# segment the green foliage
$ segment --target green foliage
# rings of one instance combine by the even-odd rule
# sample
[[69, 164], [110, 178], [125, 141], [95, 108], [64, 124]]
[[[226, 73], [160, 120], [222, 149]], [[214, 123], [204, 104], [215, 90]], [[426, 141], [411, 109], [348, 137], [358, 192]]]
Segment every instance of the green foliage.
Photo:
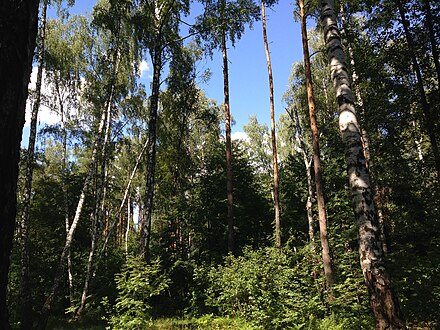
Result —
[[[115, 279], [117, 287], [118, 294], [115, 305], [110, 310], [108, 320], [111, 329], [144, 329], [151, 324], [152, 312], [151, 299], [164, 291], [168, 286], [169, 281], [166, 275], [164, 275], [159, 260], [153, 262], [148, 264], [140, 258], [129, 256], [120, 273], [117, 274]], [[104, 304], [108, 305], [108, 301], [104, 300]]]
[[[204, 297], [207, 311], [211, 308], [211, 313], [218, 313], [228, 317], [245, 319], [258, 329], [364, 329], [371, 326], [371, 319], [365, 306], [360, 304], [346, 295], [339, 295], [338, 286], [335, 290], [336, 300], [326, 301], [323, 295], [323, 279], [320, 275], [320, 261], [317, 255], [305, 248], [296, 251], [286, 247], [281, 255], [275, 248], [268, 248], [255, 250], [245, 249], [242, 256], [236, 257], [229, 255], [222, 265], [195, 270], [196, 282], [205, 282]], [[351, 284], [343, 283], [345, 292], [353, 290], [355, 295], [361, 295], [362, 291]], [[201, 300], [201, 289], [195, 296]]]
[[154, 322], [150, 329], [155, 330], [172, 330], [176, 329], [183, 330], [252, 330], [256, 329], [252, 324], [242, 319], [237, 318], [221, 317], [216, 317], [211, 314], [207, 314], [199, 318], [178, 320], [174, 319], [160, 319]]

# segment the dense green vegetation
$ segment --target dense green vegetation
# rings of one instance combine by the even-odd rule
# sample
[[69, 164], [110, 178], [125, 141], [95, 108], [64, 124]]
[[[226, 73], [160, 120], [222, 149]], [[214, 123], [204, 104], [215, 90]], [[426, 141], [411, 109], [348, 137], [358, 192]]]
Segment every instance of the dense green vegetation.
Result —
[[[310, 238], [309, 220], [306, 209], [310, 188], [307, 172], [312, 153], [303, 62], [293, 63], [289, 85], [283, 99], [286, 107], [277, 124], [281, 211], [281, 252], [275, 246], [271, 135], [266, 124], [252, 116], [244, 129], [249, 139], [232, 140], [234, 215], [234, 253], [228, 253], [227, 161], [225, 156], [224, 105], [211, 100], [196, 82], [209, 77], [209, 72], [198, 72], [198, 62], [219, 49], [218, 20], [225, 23], [228, 42], [237, 43], [248, 25], [257, 22], [259, 4], [252, 1], [200, 1], [208, 11], [218, 10], [220, 17], [200, 13], [191, 29], [194, 39], [179, 35], [180, 16], [190, 14], [190, 1], [159, 1], [98, 0], [90, 16], [68, 15], [69, 4], [58, 4], [58, 16], [48, 19], [45, 34], [44, 79], [41, 103], [58, 115], [60, 122], [40, 128], [33, 163], [32, 195], [28, 225], [29, 281], [32, 311], [28, 316], [34, 325], [54, 329], [332, 329], [372, 329], [376, 326], [359, 262], [358, 235], [347, 178], [344, 150], [338, 127], [338, 108], [319, 22], [309, 32], [312, 70], [321, 146], [321, 165], [328, 220], [328, 233], [334, 280], [332, 287], [326, 286], [322, 263], [316, 199], [311, 195], [314, 239]], [[440, 325], [440, 165], [435, 143], [440, 136], [440, 69], [438, 65], [438, 44], [440, 40], [439, 3], [432, 1], [344, 1], [337, 4], [341, 9], [340, 23], [373, 190], [380, 237], [388, 271], [409, 329], [438, 329]], [[23, 324], [22, 259], [22, 226], [17, 226], [12, 253], [7, 296], [11, 326], [18, 329]], [[26, 166], [30, 151], [22, 149], [17, 202], [17, 223], [25, 207]], [[139, 84], [139, 66], [148, 53], [155, 67], [152, 87]], [[310, 16], [319, 16], [320, 5], [311, 0], [306, 7]], [[407, 21], [407, 34], [404, 30], [396, 5], [401, 4]], [[38, 91], [31, 90], [29, 100], [34, 101]], [[52, 289], [54, 300], [47, 306]], [[68, 231], [73, 232], [68, 248]]]

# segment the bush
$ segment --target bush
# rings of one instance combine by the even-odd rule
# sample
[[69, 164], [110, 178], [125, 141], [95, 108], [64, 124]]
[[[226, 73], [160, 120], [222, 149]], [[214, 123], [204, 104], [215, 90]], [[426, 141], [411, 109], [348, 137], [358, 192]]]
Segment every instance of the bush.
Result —
[[[168, 278], [163, 274], [159, 259], [149, 264], [138, 257], [129, 257], [123, 267], [120, 273], [117, 274], [115, 278], [118, 294], [115, 305], [111, 308], [108, 306], [109, 314], [107, 318], [111, 329], [143, 329], [148, 328], [151, 324], [152, 315], [151, 298], [160, 294], [168, 287]], [[108, 303], [104, 299], [104, 304], [108, 305]]]

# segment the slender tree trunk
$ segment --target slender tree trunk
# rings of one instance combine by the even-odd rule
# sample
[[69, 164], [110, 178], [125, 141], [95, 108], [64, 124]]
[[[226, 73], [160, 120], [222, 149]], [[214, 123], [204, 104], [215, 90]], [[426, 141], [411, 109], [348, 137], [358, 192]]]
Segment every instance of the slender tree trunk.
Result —
[[[144, 153], [148, 146], [148, 140], [147, 140], [138, 156], [136, 163], [132, 171], [124, 193], [122, 201], [118, 210], [114, 216], [115, 218], [108, 229], [108, 231], [105, 236], [105, 240], [102, 247], [98, 259], [98, 263], [101, 258], [105, 250], [114, 228], [118, 219], [119, 215], [122, 211], [126, 201], [129, 195], [130, 188], [136, 172]], [[140, 226], [144, 221], [140, 218], [139, 222]], [[140, 211], [139, 213], [140, 217], [142, 215]], [[139, 229], [142, 231], [142, 228]]]
[[295, 124], [295, 134], [299, 149], [302, 155], [306, 171], [308, 192], [306, 207], [308, 222], [308, 229], [309, 239], [312, 251], [315, 251], [315, 221], [313, 216], [313, 212], [312, 208], [314, 199], [313, 196], [313, 190], [311, 170], [311, 166], [313, 158], [311, 156], [310, 161], [307, 154], [307, 148], [304, 141], [303, 136], [301, 124], [298, 113], [295, 108], [291, 111], [286, 111], [292, 120]]
[[315, 251], [315, 223], [312, 209], [314, 197], [313, 199], [313, 190], [311, 170], [311, 165], [313, 158], [308, 159], [307, 149], [302, 136], [302, 130], [299, 119], [298, 113], [295, 111], [297, 127], [297, 138], [301, 152], [303, 156], [303, 159], [306, 171], [308, 192], [306, 207], [308, 222], [308, 230], [310, 243], [312, 252]]
[[234, 254], [235, 252], [234, 226], [233, 203], [233, 184], [232, 161], [232, 153], [231, 130], [231, 121], [229, 97], [229, 86], [228, 67], [228, 63], [226, 41], [226, 37], [223, 31], [222, 38], [223, 71], [224, 85], [224, 96], [225, 118], [226, 144], [226, 155], [227, 177], [227, 200], [228, 210], [227, 214], [228, 224], [228, 252]]
[[[104, 135], [104, 140], [101, 147], [101, 174], [99, 180], [97, 177], [98, 185], [96, 192], [96, 196], [95, 209], [92, 217], [91, 240], [91, 244], [87, 266], [87, 269], [82, 293], [80, 306], [76, 312], [76, 318], [80, 317], [85, 307], [89, 287], [92, 276], [92, 272], [93, 260], [95, 253], [98, 236], [98, 224], [102, 216], [104, 209], [104, 202], [108, 170], [107, 169], [109, 155], [108, 154], [108, 148], [111, 132], [112, 110], [115, 92], [116, 76], [118, 72], [119, 62], [119, 35], [116, 35], [116, 45], [113, 50], [112, 67], [108, 94], [105, 106], [106, 120], [105, 118], [106, 125]], [[95, 169], [95, 173], [98, 174], [98, 162], [96, 162]], [[119, 32], [120, 24], [117, 30]]]
[[3, 0], [0, 6], [0, 24], [1, 28], [0, 39], [0, 166], [0, 220], [1, 224], [0, 237], [0, 329], [10, 329], [8, 314], [7, 294], [8, 276], [13, 237], [16, 219], [16, 193], [18, 173], [18, 165], [20, 154], [20, 144], [24, 122], [26, 101], [28, 94], [28, 85], [32, 67], [32, 61], [35, 47], [38, 24], [38, 9], [39, 1], [33, 0], [26, 1], [10, 0]]
[[60, 284], [64, 274], [66, 264], [66, 260], [69, 253], [76, 229], [80, 219], [86, 195], [95, 173], [96, 164], [98, 160], [99, 147], [102, 143], [103, 134], [106, 121], [106, 111], [103, 111], [100, 120], [97, 134], [93, 145], [91, 161], [78, 202], [74, 218], [70, 226], [69, 231], [67, 234], [65, 244], [62, 251], [55, 275], [51, 290], [42, 308], [38, 325], [38, 329], [45, 329], [49, 315], [53, 305]]
[[151, 55], [153, 62], [153, 70], [152, 93], [150, 99], [150, 108], [148, 128], [148, 141], [147, 150], [148, 154], [147, 159], [147, 167], [146, 190], [144, 206], [144, 212], [141, 235], [141, 253], [145, 260], [148, 260], [149, 256], [149, 249], [151, 237], [151, 233], [153, 205], [154, 194], [155, 178], [156, 154], [157, 123], [160, 87], [160, 81], [162, 66], [162, 49], [159, 37]]
[[23, 209], [21, 219], [21, 273], [21, 329], [30, 329], [32, 326], [32, 302], [30, 278], [29, 259], [29, 228], [32, 188], [35, 146], [37, 131], [37, 123], [38, 113], [41, 102], [41, 91], [43, 75], [44, 61], [44, 49], [46, 24], [47, 0], [42, 3], [42, 13], [38, 39], [39, 39], [37, 77], [35, 93], [35, 98], [32, 109], [29, 137], [28, 143], [26, 167], [26, 174], [24, 188], [24, 192]]
[[261, 5], [262, 14], [263, 36], [264, 44], [265, 48], [268, 71], [269, 82], [270, 98], [271, 129], [272, 150], [273, 156], [273, 176], [274, 184], [273, 189], [274, 201], [275, 223], [275, 236], [276, 248], [281, 252], [281, 236], [280, 213], [279, 188], [278, 168], [277, 151], [276, 139], [275, 126], [275, 117], [273, 83], [273, 77], [271, 63], [270, 53], [267, 39], [266, 22], [265, 8], [265, 4], [264, 0], [262, 0]]
[[327, 219], [322, 178], [320, 158], [319, 137], [315, 107], [315, 103], [311, 69], [310, 57], [308, 47], [308, 42], [306, 22], [306, 16], [304, 8], [304, 0], [299, 0], [301, 26], [304, 61], [307, 90], [307, 96], [312, 137], [313, 160], [315, 177], [316, 195], [318, 210], [320, 234], [324, 272], [328, 289], [331, 288], [333, 281], [333, 276], [328, 238], [327, 229]]
[[359, 232], [359, 249], [361, 266], [370, 296], [370, 305], [376, 321], [376, 329], [406, 329], [399, 305], [397, 297], [392, 288], [390, 277], [386, 270], [383, 253], [379, 237], [379, 226], [374, 207], [372, 189], [371, 191], [369, 174], [366, 165], [361, 141], [361, 137], [354, 107], [354, 102], [348, 78], [345, 57], [341, 42], [340, 33], [336, 21], [333, 0], [321, 0], [322, 10], [321, 15], [324, 32], [324, 39], [326, 44], [330, 66], [331, 75], [335, 86], [336, 96], [340, 111], [339, 124], [341, 135], [346, 148], [346, 156], [348, 175], [356, 221]]
[[423, 0], [423, 6], [425, 13], [425, 27], [427, 28], [429, 35], [429, 41], [430, 39], [432, 53], [437, 76], [437, 83], [440, 84], [440, 65], [439, 56], [436, 39], [431, 8], [429, 0]]
[[132, 206], [130, 196], [128, 196], [127, 205], [127, 222], [125, 234], [124, 240], [125, 238], [125, 251], [126, 259], [128, 256], [128, 242], [129, 238], [130, 226], [131, 221], [133, 212], [132, 211]]
[[413, 49], [414, 45], [413, 39], [409, 30], [409, 23], [406, 18], [404, 8], [401, 0], [395, 0], [398, 8], [401, 21], [404, 30], [409, 52], [416, 75], [417, 81], [417, 85], [420, 96], [420, 99], [424, 116], [424, 125], [430, 139], [431, 144], [435, 162], [435, 166], [437, 174], [437, 180], [440, 180], [440, 157], [437, 140], [436, 133], [436, 128], [434, 116], [433, 116], [431, 107], [427, 99], [423, 82], [422, 73], [415, 53]]
[[[61, 118], [62, 132], [62, 143], [63, 147], [62, 166], [62, 180], [63, 202], [66, 238], [70, 228], [69, 213], [68, 199], [67, 176], [67, 161], [68, 157], [67, 150], [67, 140], [66, 115], [64, 111], [63, 98], [61, 94], [59, 83], [58, 84], [58, 77], [55, 81], [57, 96], [59, 104]], [[71, 255], [70, 249], [67, 256], [67, 267], [69, 295], [69, 305], [73, 308], [73, 275]]]
[[[223, 64], [224, 95], [225, 126], [226, 144], [226, 156], [227, 178], [227, 212], [228, 234], [228, 252], [234, 254], [235, 254], [235, 243], [234, 222], [233, 205], [234, 207], [233, 194], [233, 182], [232, 159], [231, 123], [230, 105], [229, 96], [229, 83], [228, 66], [227, 47], [225, 26], [222, 26], [221, 45]], [[222, 24], [224, 24], [224, 13], [226, 5], [226, 0], [221, 0], [220, 7]]]

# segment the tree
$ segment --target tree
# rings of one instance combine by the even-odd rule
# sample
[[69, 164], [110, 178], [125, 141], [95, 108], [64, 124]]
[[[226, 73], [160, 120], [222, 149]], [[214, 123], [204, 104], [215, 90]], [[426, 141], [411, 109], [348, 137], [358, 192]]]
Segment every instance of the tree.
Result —
[[22, 306], [21, 329], [29, 329], [32, 325], [32, 304], [29, 268], [29, 240], [28, 227], [32, 189], [32, 184], [34, 161], [34, 151], [35, 147], [38, 113], [41, 101], [41, 93], [43, 73], [45, 45], [46, 21], [46, 16], [48, 0], [44, 0], [42, 6], [42, 12], [38, 38], [39, 39], [38, 48], [38, 60], [37, 77], [35, 93], [35, 98], [32, 109], [28, 146], [26, 164], [26, 169], [25, 188], [23, 204], [23, 210], [21, 216], [20, 226], [21, 232], [22, 260], [21, 289]]
[[225, 0], [202, 0], [204, 7], [204, 13], [197, 18], [195, 26], [193, 30], [198, 32], [198, 41], [202, 40], [206, 43], [205, 48], [211, 56], [214, 49], [221, 48], [223, 63], [223, 81], [225, 121], [226, 149], [227, 179], [227, 198], [228, 212], [227, 216], [228, 228], [228, 252], [235, 253], [234, 240], [234, 219], [233, 208], [234, 202], [233, 189], [232, 154], [231, 127], [231, 115], [229, 97], [229, 79], [227, 49], [227, 39], [234, 45], [238, 41], [244, 31], [246, 24], [252, 25], [252, 22], [258, 18], [259, 7], [255, 5], [252, 0], [244, 0], [228, 2]]
[[[267, 39], [266, 22], [265, 7], [265, 1], [263, 0], [261, 2], [261, 13], [263, 29], [263, 37], [267, 62], [269, 83], [270, 101], [271, 130], [272, 149], [273, 159], [273, 196], [275, 217], [275, 238], [276, 246], [281, 252], [281, 235], [280, 212], [279, 189], [278, 163], [277, 154], [277, 148], [275, 128], [275, 116], [273, 82], [273, 78], [270, 54], [269, 47]], [[273, 1], [269, 1], [268, 6], [275, 4]]]
[[0, 6], [0, 24], [2, 28], [0, 39], [0, 115], [2, 119], [0, 126], [0, 164], [2, 174], [0, 180], [0, 219], [1, 223], [0, 238], [1, 245], [0, 276], [0, 327], [6, 329], [10, 328], [7, 309], [6, 294], [13, 236], [16, 218], [16, 192], [18, 173], [18, 166], [21, 135], [23, 127], [28, 84], [31, 71], [31, 67], [36, 40], [39, 2], [34, 0], [26, 1], [6, 0]]
[[140, 243], [140, 252], [147, 261], [149, 257], [149, 248], [151, 237], [151, 231], [155, 184], [156, 164], [156, 152], [157, 126], [161, 80], [162, 71], [167, 61], [166, 55], [175, 44], [181, 41], [178, 34], [178, 30], [181, 12], [187, 12], [189, 8], [189, 4], [187, 0], [182, 1], [162, 0], [143, 0], [137, 14], [140, 43], [149, 51], [153, 68], [153, 78], [151, 86], [151, 95], [149, 101], [148, 134], [146, 191], [144, 199], [144, 213], [142, 217]]
[[303, 50], [304, 62], [307, 90], [307, 99], [308, 103], [310, 124], [312, 136], [312, 143], [314, 171], [315, 176], [316, 196], [318, 206], [318, 210], [320, 234], [320, 238], [322, 250], [322, 255], [325, 277], [328, 288], [331, 289], [333, 279], [330, 252], [327, 229], [327, 214], [325, 205], [323, 184], [322, 179], [319, 140], [319, 133], [316, 116], [314, 91], [312, 77], [311, 67], [308, 42], [306, 20], [306, 14], [304, 6], [304, 0], [299, 0], [300, 16]]
[[374, 207], [372, 190], [370, 186], [370, 180], [363, 151], [360, 132], [356, 117], [353, 97], [350, 87], [342, 44], [334, 10], [334, 2], [331, 0], [321, 1], [322, 6], [321, 17], [330, 66], [331, 75], [334, 82], [340, 112], [339, 117], [339, 127], [346, 150], [346, 161], [352, 201], [359, 233], [359, 250], [361, 266], [370, 296], [370, 305], [376, 321], [376, 329], [401, 329], [405, 327], [396, 295], [392, 289], [390, 277], [386, 269], [383, 253], [379, 238], [378, 222]]

